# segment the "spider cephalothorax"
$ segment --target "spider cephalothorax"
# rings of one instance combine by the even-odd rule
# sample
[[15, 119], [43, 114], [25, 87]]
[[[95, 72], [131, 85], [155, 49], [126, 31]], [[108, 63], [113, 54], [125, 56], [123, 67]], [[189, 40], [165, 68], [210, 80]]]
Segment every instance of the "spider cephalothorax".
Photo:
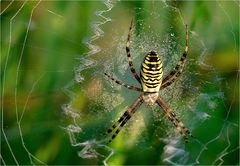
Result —
[[174, 125], [179, 132], [187, 143], [188, 139], [185, 133], [192, 137], [192, 135], [188, 128], [186, 128], [182, 122], [178, 119], [172, 109], [169, 108], [159, 96], [159, 91], [165, 88], [173, 83], [179, 76], [182, 72], [188, 51], [188, 30], [186, 24], [186, 45], [185, 50], [181, 58], [176, 66], [170, 74], [168, 74], [163, 80], [163, 75], [162, 62], [159, 56], [156, 51], [151, 51], [147, 54], [143, 60], [142, 65], [141, 63], [140, 78], [133, 67], [132, 58], [130, 51], [130, 41], [132, 25], [132, 21], [131, 23], [128, 35], [126, 46], [126, 50], [130, 69], [133, 75], [136, 79], [141, 85], [142, 87], [130, 86], [122, 82], [117, 80], [105, 73], [106, 76], [117, 83], [129, 89], [138, 91], [142, 92], [135, 102], [129, 107], [119, 119], [112, 127], [108, 129], [106, 134], [111, 133], [115, 130], [109, 142], [117, 136], [121, 129], [136, 111], [139, 106], [144, 102], [149, 106], [152, 106], [157, 103], [161, 107], [168, 118]]

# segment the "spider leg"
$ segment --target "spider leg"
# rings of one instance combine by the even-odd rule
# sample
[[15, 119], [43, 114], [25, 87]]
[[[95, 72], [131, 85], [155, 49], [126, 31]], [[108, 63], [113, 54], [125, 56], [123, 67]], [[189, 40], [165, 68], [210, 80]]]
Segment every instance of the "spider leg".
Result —
[[104, 73], [108, 78], [115, 82], [115, 83], [125, 87], [128, 89], [137, 91], [141, 91], [142, 93], [142, 88], [134, 86], [131, 86], [124, 83], [118, 80], [117, 80], [106, 73]]
[[137, 110], [137, 106], [138, 108], [143, 102], [142, 94], [124, 113], [119, 119], [116, 123], [113, 124], [112, 127], [107, 130], [106, 134], [108, 134], [112, 133], [114, 129], [116, 129], [114, 133], [112, 135], [108, 142], [108, 143], [112, 142], [112, 141], [118, 134], [121, 130], [122, 128], [128, 121]]
[[158, 97], [157, 102], [159, 106], [163, 109], [168, 118], [174, 125], [178, 131], [184, 139], [186, 143], [189, 142], [189, 141], [186, 135], [184, 134], [187, 133], [190, 137], [194, 137], [193, 136], [189, 129], [185, 127], [183, 123], [177, 118], [175, 112], [174, 114], [173, 110], [168, 107], [163, 101], [160, 97]]
[[123, 122], [128, 115], [128, 111], [125, 111], [123, 115], [118, 119], [118, 121], [111, 126], [104, 135], [111, 133], [119, 124]]
[[[181, 58], [172, 72], [163, 79], [161, 89], [163, 89], [172, 84], [180, 75], [182, 73], [185, 61], [186, 58], [188, 53], [188, 27], [186, 24], [186, 43], [185, 50]], [[169, 79], [173, 78], [172, 79], [172, 80]]]
[[135, 68], [133, 66], [132, 58], [130, 50], [130, 40], [131, 36], [132, 24], [133, 20], [132, 19], [129, 29], [129, 31], [127, 39], [126, 47], [126, 51], [128, 59], [129, 66], [131, 71], [133, 75], [137, 80], [140, 84], [141, 83], [140, 78], [136, 72]]
[[160, 90], [161, 90], [169, 86], [174, 82], [175, 82], [180, 75], [181, 75], [182, 71], [182, 69], [180, 69], [171, 80], [169, 80], [163, 84], [161, 85]]

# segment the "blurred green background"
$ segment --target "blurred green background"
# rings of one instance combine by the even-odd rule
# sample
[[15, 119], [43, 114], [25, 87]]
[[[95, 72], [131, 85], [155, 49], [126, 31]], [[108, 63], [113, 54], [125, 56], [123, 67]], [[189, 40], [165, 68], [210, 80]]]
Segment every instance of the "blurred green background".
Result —
[[[168, 104], [178, 113], [181, 118], [192, 131], [196, 138], [186, 145], [168, 121], [164, 119], [163, 114], [156, 108], [150, 112], [144, 105], [141, 112], [109, 146], [114, 150], [114, 155], [110, 157], [108, 161], [109, 165], [157, 165], [168, 164], [173, 165], [186, 164], [213, 165], [217, 164], [230, 165], [239, 165], [239, 5], [238, 1], [144, 1], [13, 1], [1, 1], [1, 164], [12, 165], [46, 164], [53, 165], [102, 165], [104, 160], [109, 154], [111, 150], [101, 144], [96, 145], [88, 143], [89, 149], [84, 146], [72, 146], [71, 143], [78, 143], [102, 138], [101, 134], [110, 126], [137, 97], [139, 93], [129, 91], [109, 83], [102, 74], [103, 71], [114, 73], [116, 77], [132, 85], [136, 83], [127, 67], [127, 60], [124, 47], [130, 21], [134, 18], [133, 52], [136, 57], [134, 64], [138, 66], [144, 56], [142, 52], [149, 50], [151, 46], [157, 47], [159, 42], [165, 39], [164, 35], [171, 34], [175, 35], [160, 46], [165, 46], [165, 61], [166, 73], [170, 71], [180, 57], [184, 48], [185, 36], [183, 23], [188, 23], [190, 31], [190, 49], [188, 66], [182, 77], [183, 82], [167, 90], [162, 93]], [[71, 127], [81, 127], [82, 132], [71, 132], [65, 128]], [[168, 143], [162, 138], [176, 140], [176, 143]], [[97, 158], [87, 158], [93, 154], [97, 154]], [[81, 117], [75, 118], [73, 113], [77, 113]], [[148, 43], [141, 35], [152, 41]], [[81, 151], [85, 147], [87, 151]]]

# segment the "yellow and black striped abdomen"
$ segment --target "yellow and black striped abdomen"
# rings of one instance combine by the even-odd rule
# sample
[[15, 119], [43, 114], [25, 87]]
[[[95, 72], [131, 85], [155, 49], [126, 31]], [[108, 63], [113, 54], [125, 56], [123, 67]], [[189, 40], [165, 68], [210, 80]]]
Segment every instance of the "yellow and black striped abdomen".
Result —
[[147, 54], [142, 63], [140, 74], [141, 81], [144, 93], [145, 92], [150, 93], [159, 92], [162, 81], [163, 71], [162, 66], [162, 62], [159, 57], [157, 53], [153, 51], [152, 51]]

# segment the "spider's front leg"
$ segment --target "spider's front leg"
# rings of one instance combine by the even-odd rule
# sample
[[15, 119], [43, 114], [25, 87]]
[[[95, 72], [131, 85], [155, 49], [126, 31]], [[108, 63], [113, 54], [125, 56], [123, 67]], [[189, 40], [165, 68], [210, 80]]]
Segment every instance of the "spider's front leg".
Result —
[[163, 79], [162, 84], [160, 89], [163, 89], [172, 84], [180, 75], [182, 73], [185, 62], [186, 56], [187, 58], [188, 50], [188, 27], [186, 24], [186, 44], [184, 52], [181, 58], [172, 72]]
[[193, 136], [189, 129], [185, 127], [183, 123], [177, 118], [175, 112], [174, 114], [173, 110], [168, 107], [163, 101], [160, 97], [158, 97], [157, 102], [159, 106], [163, 109], [168, 118], [174, 125], [178, 131], [184, 139], [186, 143], [189, 142], [189, 141], [185, 134], [186, 132], [190, 137], [194, 137]]
[[128, 121], [137, 110], [137, 106], [138, 108], [143, 102], [142, 94], [124, 113], [115, 124], [113, 124], [111, 128], [109, 128], [105, 134], [105, 135], [108, 134], [112, 133], [115, 129], [115, 131], [112, 135], [109, 141], [108, 142], [108, 143], [112, 142], [112, 141], [118, 134], [121, 130], [122, 128]]
[[130, 43], [131, 33], [133, 21], [132, 19], [129, 29], [129, 31], [127, 39], [126, 47], [126, 51], [128, 59], [129, 66], [131, 71], [133, 75], [137, 80], [141, 85], [141, 81], [140, 78], [136, 72], [135, 68], [133, 66], [132, 58], [130, 50]]

